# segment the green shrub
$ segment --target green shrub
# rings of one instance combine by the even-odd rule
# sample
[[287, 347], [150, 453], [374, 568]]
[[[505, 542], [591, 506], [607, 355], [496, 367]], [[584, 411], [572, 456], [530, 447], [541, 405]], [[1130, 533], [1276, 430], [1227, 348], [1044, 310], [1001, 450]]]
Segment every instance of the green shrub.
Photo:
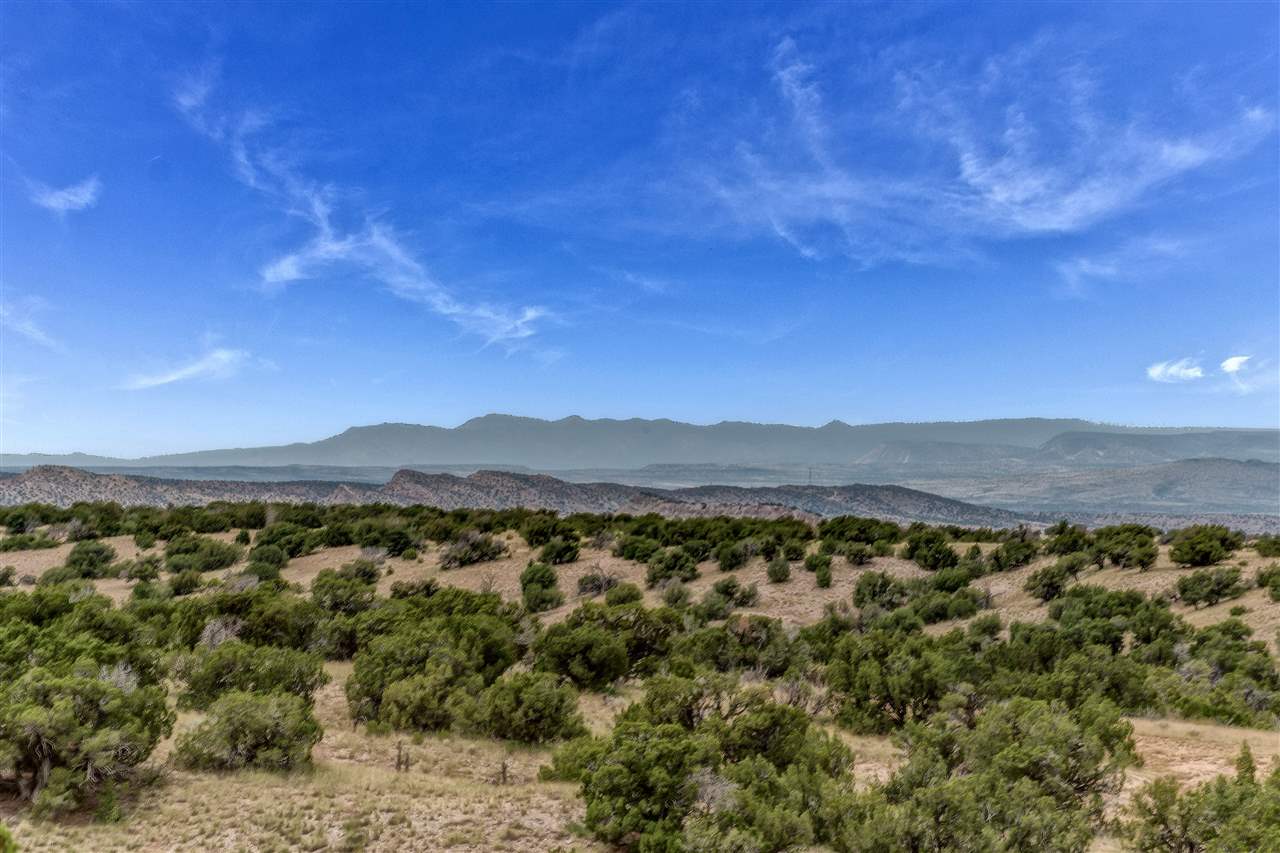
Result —
[[1257, 538], [1252, 544], [1259, 556], [1266, 558], [1271, 558], [1280, 557], [1280, 536], [1269, 535], [1265, 535]]
[[818, 588], [829, 588], [832, 583], [832, 571], [830, 561], [818, 567], [815, 571], [815, 581]]
[[715, 552], [719, 570], [723, 572], [734, 571], [746, 565], [749, 558], [749, 552], [745, 542], [725, 542], [720, 545]]
[[284, 692], [297, 696], [310, 705], [317, 689], [330, 681], [323, 668], [323, 660], [316, 654], [272, 646], [255, 646], [236, 640], [228, 640], [211, 649], [201, 649], [179, 661], [175, 674], [186, 686], [178, 698], [179, 707], [206, 709], [220, 696], [231, 691], [258, 693]]
[[475, 699], [482, 686], [480, 676], [452, 666], [448, 662], [436, 661], [428, 664], [425, 672], [392, 682], [383, 693], [379, 721], [397, 730], [441, 731], [473, 716]]
[[769, 581], [773, 583], [783, 583], [789, 580], [791, 575], [790, 563], [783, 555], [779, 554], [769, 561], [766, 567], [766, 574]]
[[857, 827], [858, 837], [874, 839], [885, 850], [1038, 850], [1056, 853], [1086, 850], [1103, 821], [1103, 797], [1119, 789], [1124, 768], [1136, 761], [1129, 725], [1112, 706], [1094, 700], [1068, 714], [1051, 703], [1016, 698], [977, 712], [975, 721], [960, 722], [941, 717], [911, 729], [906, 761], [882, 789], [870, 791], [863, 802], [847, 813], [847, 821]]
[[643, 601], [643, 593], [636, 585], [628, 583], [620, 583], [609, 589], [605, 595], [605, 602], [607, 606], [619, 606]]
[[86, 540], [75, 543], [65, 562], [65, 566], [79, 577], [91, 579], [105, 576], [106, 569], [116, 557], [116, 550], [107, 544], [96, 540]]
[[149, 531], [144, 530], [136, 533], [133, 538], [135, 546], [141, 550], [145, 550], [149, 549], [155, 545], [157, 540], [155, 534]]
[[714, 589], [709, 589], [703, 595], [701, 599], [691, 612], [700, 623], [721, 620], [727, 618], [732, 612], [734, 605], [732, 598], [725, 595]]
[[726, 577], [713, 584], [711, 591], [725, 597], [735, 606], [742, 607], [752, 607], [758, 602], [758, 588], [754, 583], [748, 586], [741, 585], [735, 577]]
[[560, 623], [549, 628], [534, 644], [535, 669], [567, 676], [581, 689], [602, 690], [626, 674], [630, 666], [626, 646], [617, 635], [594, 625], [572, 626], [568, 623]]
[[941, 592], [952, 593], [968, 586], [974, 576], [963, 561], [962, 564], [952, 568], [938, 571], [931, 579], [932, 588]]
[[1215, 569], [1201, 569], [1178, 579], [1176, 588], [1179, 599], [1190, 606], [1213, 605], [1223, 600], [1238, 597], [1245, 592], [1239, 569], [1233, 568], [1219, 568]]
[[862, 574], [855, 585], [853, 602], [856, 607], [863, 608], [874, 606], [887, 610], [893, 610], [905, 603], [907, 596], [907, 590], [903, 584], [883, 572], [870, 571]]
[[1280, 564], [1272, 564], [1259, 570], [1256, 579], [1256, 583], [1258, 587], [1267, 589], [1272, 601], [1280, 602]]
[[531, 612], [541, 612], [559, 607], [565, 598], [559, 589], [555, 570], [547, 564], [534, 562], [528, 565], [519, 578], [525, 608]]
[[687, 582], [696, 579], [699, 575], [696, 559], [682, 548], [670, 548], [655, 552], [649, 560], [646, 575], [646, 585], [651, 588], [671, 579]]
[[1257, 780], [1253, 758], [1246, 744], [1242, 748], [1234, 777], [1220, 776], [1183, 791], [1177, 779], [1170, 777], [1153, 780], [1136, 793], [1127, 810], [1128, 819], [1121, 824], [1122, 833], [1130, 848], [1141, 853], [1166, 853], [1170, 851], [1249, 851], [1280, 850], [1280, 771], [1271, 773], [1265, 780]]
[[263, 582], [270, 582], [279, 581], [282, 577], [280, 567], [265, 563], [251, 562], [244, 569], [242, 574], [254, 577]]
[[903, 558], [914, 561], [922, 568], [929, 571], [936, 571], [954, 566], [960, 561], [955, 552], [950, 546], [948, 537], [940, 531], [932, 528], [924, 528], [909, 533], [902, 551]]
[[288, 564], [289, 554], [280, 545], [270, 544], [259, 544], [249, 550], [248, 559], [252, 562], [273, 566], [277, 568], [283, 568]]
[[1094, 544], [1091, 552], [1096, 563], [1100, 566], [1108, 560], [1114, 565], [1121, 568], [1137, 568], [1144, 571], [1154, 565], [1158, 554], [1155, 542], [1155, 529], [1148, 526], [1136, 524], [1124, 524], [1100, 528], [1094, 531]]
[[539, 554], [539, 561], [552, 565], [556, 565], [572, 563], [578, 560], [580, 552], [580, 547], [576, 538], [570, 539], [555, 537], [546, 543], [542, 548]]
[[573, 740], [559, 751], [544, 777], [579, 780], [586, 805], [585, 826], [599, 841], [645, 851], [776, 851], [813, 846], [841, 848], [842, 817], [853, 795], [850, 752], [835, 739], [813, 729], [804, 711], [772, 703], [764, 693], [739, 691], [726, 679], [662, 677], [650, 680], [644, 697], [624, 712], [608, 738]]
[[174, 596], [184, 596], [196, 591], [203, 585], [203, 579], [200, 572], [194, 569], [189, 569], [174, 575], [169, 580], [169, 585]]
[[41, 531], [40, 533], [15, 533], [0, 539], [0, 552], [45, 549], [57, 547], [60, 543], [55, 539], [51, 538]]
[[490, 535], [473, 530], [464, 530], [442, 553], [440, 565], [443, 570], [456, 569], [467, 565], [499, 559], [507, 553], [506, 545]]
[[[566, 542], [577, 542], [578, 532], [568, 521], [557, 518], [554, 514], [540, 512], [532, 516], [520, 526], [520, 533], [530, 547], [535, 548], [544, 546], [557, 539]], [[543, 557], [542, 562], [551, 562]]]
[[439, 582], [433, 578], [425, 578], [414, 581], [396, 581], [391, 585], [390, 596], [392, 600], [400, 599], [429, 598], [437, 594], [440, 590]]
[[200, 536], [187, 535], [169, 541], [165, 548], [166, 564], [169, 571], [175, 574], [190, 570], [205, 573], [231, 567], [242, 556], [242, 550], [239, 546]]
[[475, 715], [475, 725], [481, 732], [498, 738], [534, 744], [574, 738], [586, 734], [586, 729], [577, 707], [577, 694], [571, 687], [564, 685], [551, 673], [506, 673], [480, 694]]
[[868, 544], [878, 541], [895, 542], [902, 537], [902, 529], [895, 523], [872, 518], [853, 516], [839, 516], [825, 520], [819, 524], [818, 535], [823, 538], [828, 538], [846, 542]]
[[652, 557], [661, 548], [661, 544], [655, 540], [644, 536], [628, 535], [618, 540], [613, 552], [615, 556], [636, 562], [648, 562]]
[[692, 558], [695, 563], [699, 563], [710, 558], [714, 551], [714, 547], [712, 543], [704, 539], [694, 538], [681, 543], [680, 548]]
[[1221, 525], [1195, 525], [1178, 531], [1171, 542], [1170, 557], [1175, 563], [1188, 566], [1209, 566], [1226, 559], [1234, 551], [1243, 546], [1243, 537]]
[[806, 543], [798, 539], [789, 539], [783, 543], [782, 553], [788, 561], [798, 561], [804, 558], [806, 550]]
[[[495, 616], [478, 614], [440, 617], [417, 620], [364, 641], [354, 656], [352, 672], [345, 686], [350, 713], [355, 721], [388, 723], [398, 728], [442, 728], [452, 724], [455, 707], [447, 704], [454, 690], [472, 695], [494, 680], [516, 660], [519, 652], [513, 627]], [[445, 589], [425, 601], [430, 604], [446, 597]], [[384, 709], [384, 703], [394, 696], [397, 700], [394, 709]], [[398, 682], [416, 680], [392, 690]]]
[[123, 575], [126, 579], [136, 581], [154, 581], [159, 578], [162, 565], [159, 555], [141, 555], [126, 565], [123, 571]]
[[851, 565], [859, 566], [864, 565], [870, 562], [873, 556], [872, 550], [869, 545], [862, 543], [849, 543], [843, 549], [843, 554]]
[[577, 582], [578, 596], [596, 596], [604, 593], [618, 584], [618, 579], [615, 575], [596, 572], [592, 572], [580, 576]]
[[689, 605], [691, 597], [689, 588], [679, 581], [674, 581], [666, 584], [662, 592], [663, 601], [664, 605], [671, 608], [681, 609]]
[[40, 575], [37, 583], [42, 586], [50, 586], [85, 580], [77, 569], [64, 565], [51, 568]]
[[15, 795], [31, 802], [37, 815], [70, 811], [132, 778], [136, 767], [146, 761], [157, 743], [171, 732], [175, 714], [168, 708], [157, 649], [135, 617], [79, 585], [41, 586], [29, 592], [6, 592], [0, 599], [0, 687], [0, 776]]
[[620, 723], [614, 730], [607, 749], [599, 757], [599, 767], [582, 775], [582, 795], [587, 805], [585, 824], [596, 837], [608, 843], [617, 844], [631, 838], [641, 838], [640, 850], [680, 851], [679, 836], [684, 818], [692, 809], [699, 789], [693, 773], [700, 767], [713, 765], [717, 747], [713, 739], [688, 732], [678, 726], [670, 724], [655, 726], [643, 723]]
[[986, 559], [993, 571], [1001, 572], [1010, 570], [1030, 563], [1040, 551], [1037, 541], [1024, 536], [1015, 536], [1000, 544]]
[[260, 694], [232, 691], [221, 696], [210, 707], [208, 717], [192, 730], [179, 736], [175, 745], [174, 758], [178, 765], [187, 769], [228, 771], [248, 769], [282, 772], [310, 766], [312, 748], [321, 739], [323, 732], [307, 703], [297, 696], [282, 693]]
[[241, 529], [237, 533], [234, 539], [235, 544], [242, 546], [250, 546], [251, 538], [249, 531], [245, 529]]
[[1055, 599], [1062, 595], [1071, 580], [1077, 577], [1079, 573], [1087, 564], [1087, 557], [1078, 553], [1071, 553], [1062, 557], [1053, 564], [1037, 570], [1029, 575], [1024, 585], [1025, 590], [1046, 603]]
[[339, 570], [323, 569], [313, 580], [311, 586], [312, 601], [319, 607], [331, 613], [350, 616], [363, 612], [373, 606], [376, 593], [374, 584], [349, 571], [345, 567]]
[[1092, 539], [1083, 527], [1069, 524], [1064, 518], [1045, 531], [1046, 541], [1044, 547], [1046, 553], [1059, 556], [1080, 552], [1087, 552], [1092, 544]]
[[826, 554], [811, 554], [805, 558], [803, 565], [806, 571], [815, 573], [825, 568], [829, 573], [832, 562], [831, 556]]

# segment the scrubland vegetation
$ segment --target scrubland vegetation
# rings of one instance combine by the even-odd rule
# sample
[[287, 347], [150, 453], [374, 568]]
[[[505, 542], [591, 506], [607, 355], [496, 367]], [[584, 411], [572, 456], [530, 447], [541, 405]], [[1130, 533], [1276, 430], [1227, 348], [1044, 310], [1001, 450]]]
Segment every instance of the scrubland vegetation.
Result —
[[[1235, 851], [1280, 849], [1280, 742], [1259, 760], [1247, 745], [1221, 776], [1147, 776], [1141, 733], [1158, 724], [1202, 726], [1234, 747], [1280, 727], [1280, 682], [1272, 636], [1254, 636], [1280, 601], [1275, 539], [1252, 540], [1211, 524], [1165, 533], [1146, 527], [969, 530], [840, 517], [812, 526], [796, 519], [670, 518], [392, 507], [231, 504], [161, 510], [88, 503], [63, 510], [33, 504], [0, 510], [5, 556], [29, 561], [0, 575], [0, 778], [7, 822], [24, 848], [134, 846], [113, 830], [138, 826], [189, 786], [225, 784], [261, 791], [333, 782], [340, 755], [384, 755], [331, 808], [366, 790], [383, 790], [360, 824], [329, 832], [313, 813], [242, 846], [296, 848], [622, 849], [641, 851], [754, 851], [1045, 850]], [[537, 798], [556, 826], [489, 834], [414, 835], [439, 818], [389, 811], [399, 789], [450, 795], [415, 765], [435, 739], [498, 751], [486, 783], [512, 799]], [[159, 826], [153, 848], [189, 846]], [[859, 762], [862, 750], [879, 757], [873, 772]], [[474, 779], [456, 786], [474, 800]]]

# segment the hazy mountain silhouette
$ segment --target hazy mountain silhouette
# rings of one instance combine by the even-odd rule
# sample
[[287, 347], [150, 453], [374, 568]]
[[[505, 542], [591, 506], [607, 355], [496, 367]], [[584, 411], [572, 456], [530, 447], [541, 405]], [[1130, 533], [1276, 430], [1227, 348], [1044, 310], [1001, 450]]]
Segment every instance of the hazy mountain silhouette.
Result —
[[0, 467], [24, 467], [40, 464], [86, 466], [350, 466], [475, 465], [518, 466], [538, 470], [597, 468], [630, 469], [648, 465], [843, 464], [926, 461], [931, 464], [1046, 461], [1062, 464], [1138, 464], [1201, 457], [1280, 461], [1280, 430], [1261, 430], [1124, 428], [1075, 419], [1006, 419], [963, 422], [848, 424], [836, 420], [818, 428], [738, 422], [697, 425], [667, 420], [589, 420], [574, 416], [552, 421], [496, 414], [475, 418], [455, 428], [393, 423], [356, 427], [320, 441], [276, 446], [222, 449], [128, 459], [80, 455], [0, 454]]

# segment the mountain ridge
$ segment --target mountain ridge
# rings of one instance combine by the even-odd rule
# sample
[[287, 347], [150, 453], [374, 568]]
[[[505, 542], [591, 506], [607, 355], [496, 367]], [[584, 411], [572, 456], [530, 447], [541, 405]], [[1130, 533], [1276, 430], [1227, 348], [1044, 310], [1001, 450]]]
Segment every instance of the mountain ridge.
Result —
[[522, 507], [570, 512], [654, 512], [664, 515], [751, 515], [771, 517], [790, 515], [812, 520], [838, 514], [870, 515], [900, 522], [919, 521], [977, 526], [1009, 526], [1029, 520], [1009, 511], [979, 506], [899, 486], [864, 485], [763, 487], [697, 487], [689, 489], [654, 489], [610, 483], [569, 483], [544, 474], [480, 471], [466, 477], [401, 470], [384, 486], [356, 483], [305, 481], [269, 483], [175, 480], [130, 475], [98, 474], [63, 466], [39, 466], [21, 474], [0, 479], [0, 506], [39, 501], [64, 506], [81, 501], [113, 501], [128, 506], [198, 504], [230, 500], [252, 500], [333, 504], [384, 502], [403, 505], [422, 504], [448, 509], [468, 507], [502, 509]]
[[[452, 427], [390, 422], [352, 427], [318, 441], [206, 450], [128, 458], [80, 454], [0, 453], [0, 467], [22, 468], [42, 464], [151, 467], [256, 466], [310, 465], [403, 467], [484, 462], [488, 464], [548, 470], [584, 468], [637, 468], [653, 464], [849, 464], [886, 446], [904, 447], [913, 443], [949, 447], [972, 458], [974, 446], [1007, 448], [1006, 456], [1023, 456], [1014, 449], [1056, 452], [1064, 460], [1062, 436], [1074, 436], [1083, 465], [1123, 459], [1125, 465], [1149, 457], [1163, 461], [1199, 455], [1280, 461], [1280, 430], [1240, 428], [1125, 427], [1069, 418], [1012, 418], [971, 421], [895, 422], [852, 425], [836, 419], [818, 427], [731, 421], [702, 425], [663, 419], [587, 419], [576, 415], [554, 420], [488, 413]], [[1079, 436], [1115, 436], [1090, 443]]]
[[[216, 501], [314, 502], [327, 505], [378, 502], [402, 505], [423, 504], [448, 509], [469, 507], [501, 509], [522, 506], [562, 512], [602, 512], [651, 513], [679, 517], [717, 515], [769, 517], [793, 516], [812, 521], [835, 515], [862, 515], [905, 523], [914, 521], [965, 526], [1007, 527], [1019, 524], [1041, 525], [1064, 517], [1087, 526], [1134, 521], [1168, 528], [1209, 521], [1224, 523], [1251, 533], [1280, 532], [1280, 513], [1198, 511], [1176, 506], [1157, 512], [1119, 511], [1084, 501], [1051, 513], [1043, 506], [1019, 508], [994, 506], [946, 497], [916, 487], [886, 484], [746, 486], [723, 485], [662, 488], [605, 482], [568, 482], [546, 474], [504, 471], [477, 471], [465, 476], [400, 469], [385, 483], [306, 480], [279, 481], [185, 480], [137, 475], [97, 474], [65, 466], [42, 466], [0, 478], [0, 506], [38, 501], [63, 506], [82, 501], [113, 501], [128, 506], [205, 504]], [[1267, 463], [1234, 463], [1265, 467], [1269, 475], [1277, 466]]]

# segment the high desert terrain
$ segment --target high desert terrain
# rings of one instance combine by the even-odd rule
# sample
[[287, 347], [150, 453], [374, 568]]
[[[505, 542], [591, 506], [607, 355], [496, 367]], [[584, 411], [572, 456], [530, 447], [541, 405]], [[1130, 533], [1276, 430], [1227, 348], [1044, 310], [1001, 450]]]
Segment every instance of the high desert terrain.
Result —
[[[180, 705], [175, 722], [130, 776], [106, 820], [86, 802], [52, 816], [36, 813], [19, 797], [0, 800], [0, 814], [23, 850], [393, 850], [524, 851], [616, 849], [589, 822], [578, 783], [538, 772], [552, 764], [558, 743], [526, 743], [492, 737], [459, 724], [423, 729], [355, 719], [346, 686], [354, 671], [349, 654], [329, 652], [313, 700], [313, 717], [323, 731], [304, 765], [283, 773], [257, 767], [217, 771], [196, 768], [175, 758], [174, 744], [204, 720], [209, 710]], [[739, 630], [755, 616], [777, 625], [779, 642], [796, 642], [824, 621], [842, 631], [865, 632], [877, 606], [859, 601], [859, 584], [872, 575], [903, 584], [929, 584], [939, 570], [900, 553], [903, 547], [841, 550], [834, 528], [805, 541], [801, 552], [786, 555], [789, 578], [778, 580], [765, 556], [748, 549], [729, 572], [717, 556], [703, 556], [686, 583], [653, 582], [653, 558], [627, 554], [629, 536], [603, 517], [576, 544], [574, 559], [553, 566], [559, 596], [541, 604], [530, 602], [523, 574], [547, 554], [525, 515], [522, 529], [496, 529], [491, 540], [499, 554], [458, 565], [456, 543], [418, 536], [395, 556], [375, 544], [308, 545], [283, 563], [276, 580], [260, 581], [250, 572], [255, 550], [234, 544], [263, 539], [261, 530], [247, 537], [236, 528], [201, 535], [234, 551], [234, 561], [199, 577], [200, 588], [175, 600], [214, 598], [226, 591], [278, 584], [281, 595], [321, 601], [318, 580], [331, 579], [355, 563], [374, 567], [365, 608], [409, 588], [455, 588], [502, 599], [529, 632], [542, 633], [571, 619], [581, 606], [684, 613], [684, 631]], [[1172, 778], [1184, 790], [1233, 772], [1243, 743], [1262, 773], [1280, 760], [1280, 732], [1272, 711], [1230, 725], [1213, 712], [1181, 713], [1165, 708], [1130, 709], [1120, 722], [1131, 728], [1134, 758], [1105, 791], [1088, 850], [1124, 850], [1122, 823], [1137, 792], [1155, 779]], [[1273, 539], [1239, 546], [1218, 562], [1238, 573], [1238, 584], [1216, 603], [1185, 603], [1177, 585], [1194, 570], [1172, 560], [1170, 542], [1161, 543], [1146, 568], [1089, 564], [1066, 584], [1139, 595], [1166, 602], [1167, 612], [1195, 629], [1231, 622], [1258, 641], [1273, 668], [1280, 641], [1280, 607], [1266, 583], [1276, 559], [1259, 554]], [[743, 663], [719, 665], [745, 688], [758, 687], [801, 708], [815, 730], [830, 734], [853, 752], [846, 779], [855, 793], [889, 783], [904, 766], [908, 746], [898, 728], [852, 723], [818, 667], [808, 671], [803, 699], [796, 696], [795, 675]], [[1034, 533], [1035, 556], [996, 571], [1005, 536], [986, 531], [972, 540], [959, 528], [949, 528], [948, 552], [989, 566], [969, 582], [979, 607], [956, 618], [930, 616], [913, 630], [929, 638], [965, 631], [975, 619], [998, 616], [1006, 639], [1011, 623], [1053, 625], [1052, 605], [1029, 592], [1028, 579], [1060, 562], [1048, 534]], [[593, 736], [608, 738], [620, 713], [643, 699], [651, 675], [624, 672], [572, 693], [579, 717]], [[75, 525], [29, 526], [60, 544], [0, 553], [14, 588], [0, 595], [28, 595], [45, 588], [46, 575], [74, 562], [78, 542], [61, 541]], [[108, 570], [84, 581], [118, 608], [138, 608], [157, 583]], [[126, 567], [172, 551], [164, 539], [120, 534], [85, 540], [108, 546], [112, 563]], [[699, 612], [727, 577], [754, 594]], [[636, 603], [601, 606], [599, 578], [615, 589], [634, 587]], [[171, 707], [182, 686], [181, 665], [164, 679]], [[513, 670], [542, 667], [534, 644]], [[196, 655], [216, 645], [207, 625], [194, 645]], [[829, 568], [826, 586], [810, 567], [825, 554]], [[185, 653], [179, 648], [167, 654], [171, 663]]]

